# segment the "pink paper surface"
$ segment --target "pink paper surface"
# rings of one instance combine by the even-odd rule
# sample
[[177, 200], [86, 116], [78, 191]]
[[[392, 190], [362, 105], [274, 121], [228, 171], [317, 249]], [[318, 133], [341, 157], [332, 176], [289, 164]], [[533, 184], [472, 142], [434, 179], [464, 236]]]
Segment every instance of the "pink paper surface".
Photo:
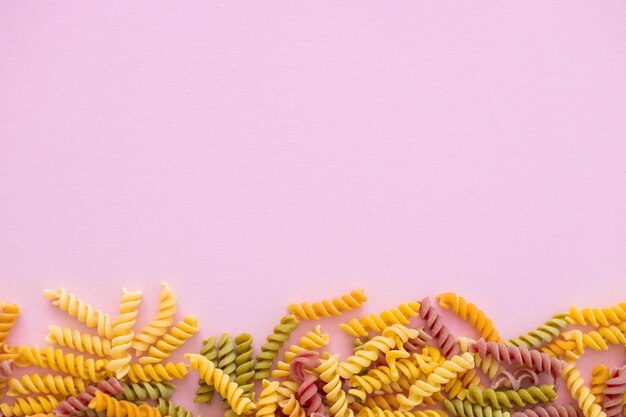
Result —
[[[257, 347], [292, 301], [316, 300], [364, 287], [371, 298], [362, 312], [377, 312], [402, 302], [452, 289], [485, 309], [505, 338], [527, 331], [571, 305], [608, 306], [626, 298], [626, 4], [615, 0], [593, 4], [577, 1], [535, 2], [205, 2], [18, 2], [0, 4], [0, 265], [1, 299], [21, 304], [23, 315], [10, 343], [42, 344], [49, 323], [72, 324], [42, 298], [42, 289], [64, 286], [114, 316], [122, 287], [145, 290], [140, 323], [147, 322], [155, 310], [160, 281], [167, 281], [178, 294], [180, 314], [197, 314], [202, 330], [185, 349], [197, 351], [202, 338], [225, 331], [254, 333]], [[322, 323], [334, 335], [333, 350], [349, 345], [350, 338], [336, 331], [337, 319]], [[196, 377], [188, 377], [176, 399], [189, 406]], [[594, 362], [623, 363], [622, 350], [611, 358], [593, 353]]]

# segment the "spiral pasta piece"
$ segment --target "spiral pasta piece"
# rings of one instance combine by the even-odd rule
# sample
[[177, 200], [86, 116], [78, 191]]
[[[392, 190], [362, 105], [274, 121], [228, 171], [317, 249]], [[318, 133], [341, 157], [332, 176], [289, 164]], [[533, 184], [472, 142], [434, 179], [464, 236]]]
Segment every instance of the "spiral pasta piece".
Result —
[[614, 324], [619, 324], [626, 320], [626, 303], [621, 303], [617, 305], [605, 308], [585, 308], [581, 309], [576, 306], [571, 306], [567, 318], [570, 323], [581, 325], [590, 325], [594, 327], [607, 326]]
[[166, 333], [168, 327], [173, 324], [176, 311], [177, 302], [176, 295], [166, 283], [162, 283], [162, 289], [159, 295], [158, 311], [154, 319], [137, 333], [134, 338], [132, 345], [138, 355], [140, 355], [147, 351], [156, 341]]
[[461, 373], [467, 371], [475, 366], [473, 357], [469, 352], [464, 354], [455, 356], [445, 362], [434, 370], [428, 377], [426, 381], [418, 380], [411, 386], [407, 395], [401, 394], [397, 394], [397, 399], [400, 404], [399, 411], [408, 411], [422, 403], [426, 397], [429, 397], [438, 392], [442, 389], [444, 385]]
[[602, 408], [608, 417], [615, 417], [622, 414], [623, 408], [624, 395], [626, 390], [626, 366], [614, 369], [611, 373], [610, 378], [607, 379], [605, 383], [606, 386], [602, 402]]
[[142, 291], [129, 291], [124, 287], [118, 316], [112, 325], [113, 329], [113, 338], [111, 341], [111, 359], [107, 365], [107, 370], [114, 373], [117, 378], [121, 378], [128, 374], [130, 368], [131, 356], [128, 351], [132, 344], [134, 337], [134, 333], [133, 328], [135, 324], [138, 313], [137, 308], [141, 301]]
[[147, 364], [148, 365], [132, 364], [130, 367], [127, 377], [133, 382], [148, 381], [160, 382], [166, 380], [182, 379], [189, 371], [188, 366], [182, 362], [172, 363], [174, 362], [167, 362], [169, 363]]
[[496, 375], [505, 371], [504, 367], [494, 358], [491, 356], [481, 357], [478, 353], [474, 353], [470, 352], [470, 346], [477, 341], [472, 339], [463, 337], [458, 337], [457, 342], [461, 349], [461, 353], [469, 352], [473, 354], [475, 361], [475, 367], [480, 369], [490, 380], [493, 380]]
[[185, 343], [192, 336], [199, 331], [198, 319], [195, 316], [189, 315], [179, 322], [154, 345], [149, 348], [147, 356], [142, 357], [138, 360], [142, 364], [155, 364], [161, 362], [167, 358], [177, 349]]
[[488, 406], [482, 406], [478, 404], [474, 404], [468, 401], [464, 401], [459, 399], [455, 399], [451, 400], [445, 400], [443, 406], [452, 415], [458, 417], [510, 417], [510, 412]]
[[[208, 385], [203, 378], [199, 378], [198, 383], [198, 387], [195, 394], [194, 402], [202, 402], [207, 404], [211, 403], [214, 392], [213, 386]], [[217, 355], [216, 338], [212, 336], [210, 338], [203, 341], [203, 346], [200, 352], [200, 354], [213, 362], [216, 367], [217, 365]]]
[[145, 404], [137, 405], [131, 402], [122, 400], [118, 400], [111, 396], [98, 391], [95, 395], [94, 399], [89, 403], [89, 408], [97, 412], [106, 412], [107, 416], [124, 417], [163, 417], [158, 408], [151, 407]]
[[3, 345], [6, 341], [7, 337], [15, 324], [20, 314], [20, 307], [16, 304], [12, 304], [0, 303], [1, 312], [0, 313], [0, 345]]
[[44, 297], [51, 301], [53, 305], [57, 306], [63, 311], [67, 312], [71, 317], [75, 317], [79, 322], [83, 323], [89, 327], [97, 329], [97, 334], [102, 337], [113, 338], [112, 323], [109, 315], [93, 307], [69, 292], [63, 288], [59, 288], [55, 290], [44, 290]]
[[402, 346], [408, 339], [418, 337], [419, 331], [415, 329], [409, 329], [402, 325], [396, 324], [383, 330], [383, 335], [375, 337], [364, 344], [362, 349], [357, 352], [339, 365], [339, 373], [342, 378], [348, 379], [370, 365], [373, 362], [378, 359], [379, 354], [386, 355], [393, 347]]
[[488, 318], [485, 313], [481, 310], [473, 303], [468, 303], [464, 297], [451, 292], [447, 292], [439, 295], [435, 298], [439, 301], [439, 305], [444, 308], [453, 311], [455, 315], [468, 322], [476, 329], [485, 340], [499, 342], [502, 340], [491, 319]]
[[256, 417], [274, 417], [278, 405], [278, 401], [279, 397], [277, 393], [279, 383], [275, 381], [271, 382], [265, 379], [262, 382], [263, 389], [260, 394], [259, 399], [257, 403], [256, 413]]
[[95, 412], [89, 412], [89, 403], [94, 399], [97, 392], [101, 392], [110, 395], [121, 395], [124, 391], [122, 386], [116, 378], [112, 377], [107, 380], [103, 380], [97, 383], [97, 385], [91, 385], [81, 392], [75, 395], [68, 397], [57, 405], [54, 410], [56, 417], [65, 417], [78, 416], [86, 414], [95, 414]]
[[448, 395], [448, 397], [452, 399], [457, 398], [461, 400], [465, 398], [466, 388], [473, 386], [480, 387], [480, 378], [475, 369], [471, 369], [467, 371], [459, 374], [458, 374], [457, 378], [452, 379], [444, 386], [444, 390]]
[[331, 416], [342, 417], [352, 417], [354, 414], [352, 410], [348, 408], [348, 401], [346, 393], [342, 388], [342, 382], [339, 373], [339, 365], [338, 356], [335, 355], [323, 360], [316, 369], [319, 374], [319, 378], [324, 384], [322, 388], [326, 395], [326, 399], [329, 405], [329, 412]]
[[247, 333], [242, 333], [235, 338], [236, 348], [236, 354], [235, 363], [236, 367], [235, 372], [235, 381], [243, 391], [243, 396], [250, 398], [251, 396], [253, 385], [253, 379], [255, 374], [254, 367], [254, 350], [252, 346], [253, 339], [251, 335]]
[[577, 340], [568, 336], [567, 332], [563, 333], [563, 336], [569, 339], [562, 338], [557, 338], [543, 346], [540, 347], [539, 350], [551, 357], [558, 358], [563, 358], [574, 359], [583, 354], [584, 347], [582, 343], [582, 333], [578, 330], [573, 330], [572, 335], [576, 332], [580, 333], [580, 338], [576, 337]]
[[512, 414], [512, 417], [582, 417], [582, 413], [579, 408], [568, 404], [560, 404], [556, 405], [537, 406], [532, 408], [528, 408], [521, 411], [518, 411]]
[[149, 382], [143, 381], [141, 382], [131, 382], [122, 384], [123, 394], [120, 395], [123, 399], [134, 402], [138, 401], [157, 400], [160, 398], [166, 399], [170, 399], [176, 386], [171, 383], [166, 381], [162, 382]]
[[539, 347], [555, 339], [560, 334], [562, 330], [566, 328], [569, 323], [566, 314], [557, 314], [551, 318], [542, 325], [537, 328], [515, 338], [510, 339], [507, 343], [516, 346], [528, 348], [535, 347]]
[[470, 345], [470, 351], [478, 354], [483, 358], [488, 355], [492, 356], [502, 363], [525, 366], [534, 369], [538, 372], [548, 372], [556, 379], [562, 375], [562, 363], [559, 359], [551, 357], [547, 354], [534, 349], [530, 349], [514, 346], [508, 346], [504, 343], [488, 342], [482, 339]]
[[590, 391], [595, 397], [595, 402], [598, 404], [602, 404], [603, 399], [604, 395], [604, 391], [606, 387], [606, 381], [610, 378], [611, 372], [605, 365], [601, 364], [594, 368], [591, 375], [590, 384]]
[[66, 373], [72, 376], [95, 382], [99, 381], [104, 375], [105, 362], [101, 359], [97, 360], [89, 359], [85, 359], [82, 355], [66, 354], [60, 349], [55, 349], [50, 346], [43, 348], [23, 346], [20, 349], [21, 356], [29, 364]]
[[209, 385], [213, 385], [218, 393], [227, 400], [229, 404], [235, 413], [240, 414], [254, 410], [255, 406], [251, 399], [243, 396], [243, 391], [236, 382], [232, 381], [225, 375], [221, 369], [215, 367], [212, 362], [203, 356], [198, 354], [186, 354], [185, 357], [189, 359], [192, 369], [197, 370], [199, 374]]
[[395, 410], [383, 409], [379, 407], [370, 408], [368, 407], [364, 407], [357, 413], [357, 417], [446, 417], [446, 413], [441, 410], [423, 410], [411, 412], [402, 412]]
[[426, 297], [421, 302], [421, 308], [418, 315], [424, 320], [425, 324], [424, 328], [427, 334], [428, 334], [433, 338], [433, 342], [438, 346], [446, 358], [450, 358], [456, 356], [460, 353], [460, 348], [455, 338], [447, 327], [443, 324], [443, 320], [440, 314], [436, 311], [435, 307], [431, 304], [430, 298]]
[[595, 396], [591, 392], [589, 388], [585, 386], [585, 382], [581, 375], [579, 370], [575, 366], [575, 361], [569, 360], [563, 368], [563, 377], [572, 396], [577, 402], [585, 417], [606, 417], [605, 413], [600, 406], [596, 402]]
[[279, 402], [279, 406], [283, 414], [288, 417], [306, 417], [306, 413], [300, 404], [300, 403], [292, 393], [289, 398], [285, 400]]
[[355, 375], [349, 379], [349, 383], [350, 387], [349, 394], [363, 402], [366, 396], [381, 389], [386, 385], [396, 382], [403, 376], [413, 381], [422, 375], [421, 369], [408, 359], [404, 359], [397, 362], [396, 365], [398, 372], [394, 372], [387, 366], [379, 366], [370, 370], [364, 375]]
[[58, 401], [54, 396], [48, 395], [47, 396], [29, 397], [17, 397], [12, 406], [7, 404], [0, 404], [0, 412], [4, 417], [8, 417], [28, 415], [43, 413], [51, 413], [54, 408], [58, 403]]
[[284, 343], [288, 340], [292, 332], [298, 327], [299, 323], [298, 319], [293, 315], [283, 316], [280, 324], [275, 327], [273, 333], [267, 337], [267, 343], [261, 347], [261, 352], [257, 355], [255, 369], [255, 379], [260, 379], [267, 378], [270, 374], [272, 365]]
[[172, 401], [166, 400], [162, 398], [158, 398], [157, 408], [163, 416], [178, 417], [193, 417], [192, 413], [184, 408], [185, 407], [175, 405]]
[[319, 367], [321, 364], [318, 352], [314, 351], [306, 351], [297, 355], [291, 362], [291, 371], [293, 380], [299, 384], [298, 391], [298, 397], [302, 406], [306, 409], [307, 415], [311, 416], [315, 415], [328, 416], [329, 414], [323, 402], [323, 398], [319, 391], [317, 384], [319, 379], [314, 375], [305, 371]]
[[53, 325], [49, 325], [49, 332], [45, 339], [47, 342], [55, 344], [81, 352], [102, 357], [110, 355], [111, 351], [111, 344], [109, 340], [101, 337], [80, 332], [80, 331]]
[[294, 303], [290, 304], [287, 309], [293, 315], [300, 320], [318, 320], [322, 317], [328, 317], [337, 316], [360, 307], [367, 299], [363, 289], [357, 289], [348, 294], [344, 294], [337, 298], [310, 303], [306, 302], [300, 304]]
[[279, 381], [279, 387], [277, 392], [281, 401], [289, 399], [292, 395], [296, 397], [299, 386], [297, 382], [290, 380]]
[[398, 324], [407, 325], [410, 321], [412, 317], [418, 317], [421, 306], [419, 302], [413, 301], [412, 302], [400, 304], [398, 307], [387, 310], [379, 314], [373, 314], [357, 319], [353, 319], [345, 323], [340, 324], [340, 329], [350, 334], [355, 337], [368, 337], [370, 331], [381, 332], [386, 328], [394, 324]]
[[11, 378], [8, 382], [9, 390], [7, 395], [12, 396], [27, 395], [32, 393], [36, 393], [60, 395], [66, 396], [71, 395], [76, 395], [85, 389], [85, 384], [83, 379], [79, 378], [74, 378], [70, 376], [65, 376], [46, 374], [42, 375], [36, 374], [25, 375], [20, 378]]
[[499, 391], [491, 388], [483, 390], [476, 386], [473, 386], [467, 389], [466, 398], [470, 403], [477, 404], [483, 407], [490, 406], [498, 409], [505, 408], [509, 409], [515, 406], [523, 406], [529, 404], [536, 404], [540, 402], [550, 402], [556, 399], [557, 395], [553, 385], [542, 385], [540, 386], [534, 386], [517, 390], [509, 390]]
[[321, 326], [317, 325], [313, 331], [309, 331], [303, 336], [299, 340], [297, 344], [291, 345], [289, 349], [285, 352], [283, 361], [278, 361], [275, 370], [271, 371], [271, 376], [274, 378], [285, 378], [289, 377], [290, 371], [290, 363], [296, 355], [307, 350], [314, 350], [319, 349], [327, 345], [330, 339], [329, 335], [321, 333]]

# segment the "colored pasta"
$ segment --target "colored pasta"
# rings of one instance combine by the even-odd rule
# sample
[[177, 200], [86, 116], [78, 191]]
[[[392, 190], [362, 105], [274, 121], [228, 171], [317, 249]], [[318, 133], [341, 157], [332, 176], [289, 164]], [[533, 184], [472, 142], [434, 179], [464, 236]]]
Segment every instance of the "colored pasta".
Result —
[[163, 336], [166, 332], [169, 326], [173, 324], [176, 311], [176, 297], [174, 293], [167, 284], [163, 283], [159, 298], [158, 311], [155, 318], [146, 326], [139, 331], [135, 336], [132, 346], [139, 355], [145, 352], [155, 343], [157, 339]]
[[310, 303], [306, 302], [299, 304], [294, 303], [289, 305], [287, 310], [299, 320], [318, 320], [322, 317], [328, 317], [337, 316], [360, 307], [367, 299], [363, 289], [358, 289], [352, 292], [330, 300], [326, 300]]
[[261, 379], [269, 377], [272, 365], [282, 347], [289, 338], [291, 333], [298, 327], [299, 323], [298, 319], [293, 315], [283, 316], [280, 324], [274, 328], [274, 332], [267, 337], [267, 343], [261, 347], [261, 352], [257, 355], [255, 369], [255, 379]]
[[468, 321], [473, 327], [477, 329], [480, 334], [485, 340], [490, 341], [498, 342], [502, 341], [498, 333], [493, 324], [492, 320], [487, 317], [483, 311], [478, 308], [475, 304], [466, 302], [465, 298], [454, 293], [449, 292], [441, 294], [436, 297], [441, 307], [449, 309], [462, 319]]

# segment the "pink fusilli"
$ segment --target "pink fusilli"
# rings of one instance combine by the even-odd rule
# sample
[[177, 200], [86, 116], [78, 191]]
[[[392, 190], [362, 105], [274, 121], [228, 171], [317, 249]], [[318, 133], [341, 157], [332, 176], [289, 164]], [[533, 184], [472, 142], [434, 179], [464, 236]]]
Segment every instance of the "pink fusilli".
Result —
[[115, 378], [112, 377], [107, 380], [100, 381], [97, 385], [93, 386], [93, 385], [87, 387], [86, 390], [80, 393], [76, 396], [70, 396], [65, 400], [60, 402], [54, 410], [54, 414], [58, 417], [65, 417], [76, 416], [84, 414], [87, 409], [89, 404], [95, 397], [96, 392], [100, 391], [111, 396], [123, 394], [124, 391], [119, 381]]
[[473, 343], [469, 347], [471, 352], [477, 353], [483, 358], [488, 355], [492, 356], [500, 362], [515, 366], [523, 366], [531, 368], [538, 372], [545, 372], [550, 373], [555, 380], [562, 375], [562, 370], [563, 364], [561, 360], [548, 355], [535, 349], [528, 349], [523, 347], [509, 346], [503, 343], [492, 342], [488, 342], [481, 338], [481, 339]]
[[582, 411], [578, 407], [568, 404], [559, 404], [555, 405], [537, 406], [513, 413], [510, 417], [582, 417], [583, 415]]
[[421, 308], [419, 312], [419, 317], [425, 321], [425, 326], [424, 330], [431, 336], [434, 342], [440, 349], [443, 355], [448, 359], [461, 353], [461, 349], [456, 339], [451, 333], [449, 329], [443, 324], [443, 319], [431, 302], [428, 296], [421, 301]]
[[613, 369], [611, 373], [610, 378], [606, 380], [604, 394], [602, 403], [602, 407], [607, 417], [615, 417], [621, 414], [623, 408], [622, 404], [624, 393], [626, 390], [626, 366]]
[[313, 417], [316, 413], [324, 417], [328, 417], [329, 413], [323, 403], [323, 398], [318, 389], [317, 384], [317, 377], [304, 371], [307, 369], [311, 369], [319, 367], [321, 363], [318, 352], [314, 351], [305, 351], [295, 356], [291, 363], [290, 368], [293, 379], [299, 384], [298, 393], [299, 401], [308, 416]]

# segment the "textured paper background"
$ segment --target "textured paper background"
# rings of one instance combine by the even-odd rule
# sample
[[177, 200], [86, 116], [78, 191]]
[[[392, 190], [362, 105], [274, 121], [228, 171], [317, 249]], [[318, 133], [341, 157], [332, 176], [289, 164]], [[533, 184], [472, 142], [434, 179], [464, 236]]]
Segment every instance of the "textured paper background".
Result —
[[[12, 343], [41, 343], [49, 322], [69, 323], [40, 297], [42, 288], [64, 286], [114, 315], [121, 287], [143, 288], [146, 298], [141, 321], [150, 319], [161, 280], [167, 280], [178, 294], [181, 312], [198, 314], [203, 329], [189, 346], [196, 350], [203, 335], [249, 330], [260, 339], [269, 332], [290, 300], [314, 300], [365, 286], [371, 299], [366, 311], [374, 313], [399, 302], [455, 289], [486, 310], [506, 337], [529, 330], [570, 304], [607, 305], [623, 300], [626, 290], [626, 5], [622, 2], [426, 2], [85, 2], [4, 2], [0, 7], [0, 274], [3, 301], [20, 302], [24, 313]], [[348, 343], [348, 338], [338, 335], [334, 345]], [[183, 387], [194, 386], [194, 375]]]

